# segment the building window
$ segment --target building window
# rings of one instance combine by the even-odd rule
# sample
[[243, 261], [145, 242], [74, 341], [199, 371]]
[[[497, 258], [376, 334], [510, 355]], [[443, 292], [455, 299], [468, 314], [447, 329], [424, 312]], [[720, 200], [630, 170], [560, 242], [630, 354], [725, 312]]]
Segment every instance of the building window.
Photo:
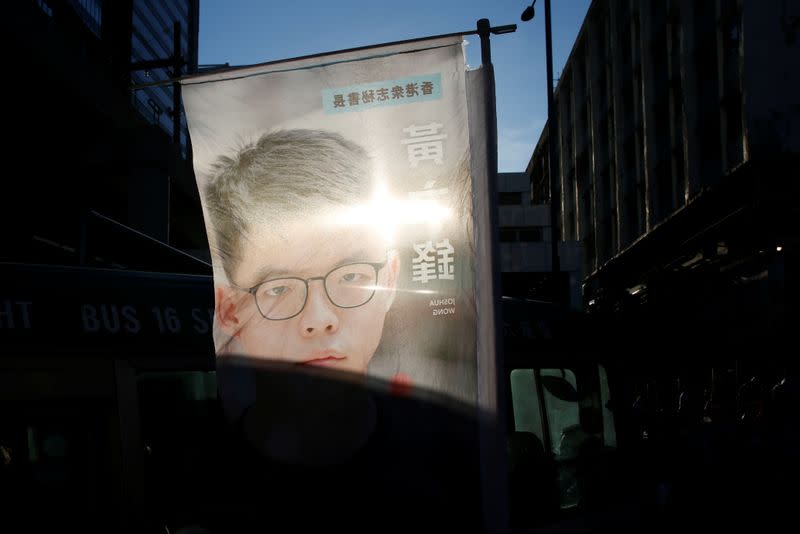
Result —
[[531, 227], [514, 227], [500, 228], [499, 235], [500, 242], [539, 242], [543, 241], [543, 227], [533, 226]]
[[726, 114], [725, 118], [726, 136], [727, 147], [726, 145], [727, 168], [731, 169], [743, 160], [743, 144], [741, 95], [738, 91], [732, 90], [726, 96], [724, 101]]
[[531, 203], [535, 205], [549, 203], [549, 172], [547, 166], [547, 160], [543, 153], [547, 148], [546, 143], [542, 152], [534, 155], [534, 164], [532, 165], [531, 180]]
[[498, 201], [499, 205], [522, 205], [522, 192], [498, 192]]
[[528, 228], [523, 228], [519, 229], [519, 242], [541, 242], [543, 239], [543, 231], [542, 227], [530, 227]]
[[48, 4], [48, 3], [43, 0], [38, 0], [37, 4], [41, 8], [44, 13], [50, 17], [53, 17], [53, 12], [51, 8]]
[[102, 2], [95, 0], [71, 0], [70, 2], [76, 12], [86, 25], [97, 37], [101, 37], [102, 17]]
[[501, 228], [499, 231], [499, 238], [500, 242], [515, 242], [517, 239], [517, 234], [516, 230], [512, 229]]

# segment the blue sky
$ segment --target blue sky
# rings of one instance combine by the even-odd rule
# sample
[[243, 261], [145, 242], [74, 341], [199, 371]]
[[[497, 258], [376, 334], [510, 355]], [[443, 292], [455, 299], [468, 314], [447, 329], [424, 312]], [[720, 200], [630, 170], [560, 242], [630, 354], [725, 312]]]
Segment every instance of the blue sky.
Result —
[[[547, 114], [544, 0], [537, 0], [535, 18], [525, 24], [518, 17], [529, 3], [525, 0], [340, 0], [336, 1], [248, 0], [200, 0], [199, 64], [229, 63], [233, 65], [244, 65], [386, 42], [474, 29], [478, 18], [488, 18], [493, 25], [517, 24], [517, 33], [492, 37], [492, 58], [495, 66], [498, 124], [499, 168], [500, 172], [515, 172], [524, 170], [545, 123]], [[590, 4], [590, 0], [552, 0], [554, 74], [557, 78], [568, 56]], [[480, 65], [480, 44], [477, 36], [469, 36], [468, 65]]]

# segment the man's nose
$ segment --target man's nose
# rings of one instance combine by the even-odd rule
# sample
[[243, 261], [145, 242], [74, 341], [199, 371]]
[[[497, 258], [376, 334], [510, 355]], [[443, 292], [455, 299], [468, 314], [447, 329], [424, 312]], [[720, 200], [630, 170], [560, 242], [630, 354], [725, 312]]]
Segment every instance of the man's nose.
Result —
[[335, 307], [328, 297], [323, 284], [322, 280], [314, 280], [309, 282], [307, 301], [300, 320], [301, 334], [305, 337], [311, 337], [321, 333], [333, 333], [337, 331], [339, 323]]

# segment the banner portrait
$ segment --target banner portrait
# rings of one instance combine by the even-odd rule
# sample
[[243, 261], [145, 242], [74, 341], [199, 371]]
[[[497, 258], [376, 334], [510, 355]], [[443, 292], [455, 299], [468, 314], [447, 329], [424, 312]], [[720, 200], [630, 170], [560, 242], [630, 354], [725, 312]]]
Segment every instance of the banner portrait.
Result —
[[213, 327], [216, 356], [237, 355], [367, 375], [439, 392], [473, 404], [476, 397], [476, 348], [475, 267], [472, 210], [472, 181], [463, 38], [450, 37], [268, 64], [184, 79], [183, 96], [191, 139], [195, 170], [214, 267], [215, 305]]

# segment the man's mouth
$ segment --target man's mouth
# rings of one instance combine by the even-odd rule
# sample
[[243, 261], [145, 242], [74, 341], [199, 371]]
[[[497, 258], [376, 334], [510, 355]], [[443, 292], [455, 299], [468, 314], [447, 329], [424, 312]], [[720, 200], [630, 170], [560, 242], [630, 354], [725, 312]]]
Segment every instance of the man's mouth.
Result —
[[310, 354], [298, 363], [303, 365], [322, 366], [329, 366], [336, 365], [347, 357], [347, 356], [334, 350], [324, 350], [322, 351], [316, 351]]

